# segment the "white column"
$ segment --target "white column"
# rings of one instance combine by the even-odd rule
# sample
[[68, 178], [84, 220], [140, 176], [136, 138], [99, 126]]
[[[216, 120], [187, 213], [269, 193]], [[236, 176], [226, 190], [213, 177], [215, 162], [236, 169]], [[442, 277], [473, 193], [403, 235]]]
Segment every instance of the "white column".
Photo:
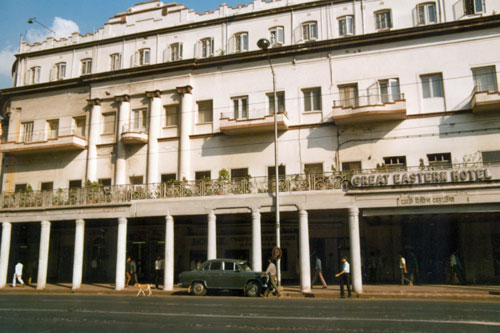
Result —
[[51, 223], [48, 221], [41, 221], [41, 232], [40, 237], [39, 256], [38, 273], [37, 282], [37, 289], [41, 290], [45, 288], [46, 286], [47, 273], [48, 263], [49, 250], [50, 236]]
[[311, 291], [310, 259], [309, 241], [308, 220], [308, 213], [304, 210], [299, 210], [299, 246], [300, 274], [301, 292], [306, 293]]
[[125, 286], [125, 276], [126, 254], [126, 250], [127, 228], [127, 219], [122, 217], [118, 219], [118, 226], [117, 249], [116, 269], [115, 284], [115, 290], [123, 290]]
[[178, 87], [176, 92], [182, 97], [180, 120], [179, 157], [179, 175], [178, 179], [181, 180], [185, 179], [190, 180], [191, 176], [190, 155], [190, 136], [193, 124], [193, 115], [194, 111], [193, 107], [192, 88], [191, 86], [187, 86], [183, 87]]
[[84, 246], [84, 240], [85, 220], [81, 219], [76, 220], [75, 237], [74, 258], [73, 269], [72, 290], [80, 289], [82, 281], [83, 264]]
[[172, 216], [168, 215], [166, 218], [165, 248], [164, 273], [164, 290], [169, 291], [173, 290], [174, 282], [174, 220]]
[[355, 292], [359, 294], [362, 293], [362, 283], [361, 260], [360, 240], [359, 225], [359, 209], [356, 207], [350, 207], [349, 210], [349, 226], [350, 248], [350, 252], [351, 260], [350, 264], [351, 268], [351, 276], [353, 288]]
[[89, 105], [92, 106], [90, 118], [90, 122], [88, 142], [87, 170], [87, 180], [93, 182], [97, 180], [97, 145], [99, 141], [100, 128], [101, 116], [101, 103], [100, 99], [94, 99], [92, 100], [88, 100]]
[[148, 184], [160, 183], [160, 178], [158, 166], [159, 166], [159, 160], [158, 139], [160, 135], [161, 127], [162, 112], [161, 95], [159, 90], [145, 93], [151, 99], [151, 103], [149, 119], [149, 131], [148, 150], [147, 181]]
[[262, 249], [261, 238], [262, 240], [261, 231], [261, 215], [258, 208], [252, 211], [252, 269], [258, 272], [262, 271]]
[[121, 136], [123, 132], [129, 129], [130, 115], [130, 96], [126, 95], [121, 96], [116, 96], [115, 101], [120, 103], [119, 113], [118, 118], [117, 135], [116, 139], [117, 145], [117, 154], [115, 170], [115, 185], [123, 185], [127, 183], [126, 174], [126, 148], [125, 144], [121, 140]]
[[10, 251], [11, 233], [12, 228], [11, 223], [7, 222], [2, 222], [2, 233], [0, 253], [0, 288], [4, 288], [6, 285], [8, 271], [9, 255]]
[[208, 227], [207, 258], [208, 260], [212, 259], [216, 259], [217, 255], [216, 244], [216, 216], [214, 212], [215, 211], [211, 211], [208, 216]]

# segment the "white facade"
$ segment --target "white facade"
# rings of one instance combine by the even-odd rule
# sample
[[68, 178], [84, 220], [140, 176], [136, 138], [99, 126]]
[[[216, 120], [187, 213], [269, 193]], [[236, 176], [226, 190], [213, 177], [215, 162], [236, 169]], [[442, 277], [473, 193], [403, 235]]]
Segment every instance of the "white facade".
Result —
[[[75, 228], [74, 220], [82, 221], [76, 234], [79, 252], [83, 246], [83, 274], [81, 266], [73, 268], [90, 279], [93, 256], [100, 258], [99, 245], [83, 245], [83, 227], [121, 221], [114, 236], [105, 239], [115, 241], [116, 274], [124, 269], [121, 258], [132, 251], [126, 237], [153, 222], [156, 217], [167, 218], [167, 236], [161, 238], [171, 265], [165, 278], [170, 289], [175, 273], [200, 256], [245, 255], [255, 267], [263, 267], [260, 258], [271, 245], [265, 240], [273, 234], [272, 198], [266, 177], [274, 177], [272, 78], [266, 53], [257, 47], [257, 41], [265, 37], [275, 44], [268, 51], [276, 76], [278, 93], [279, 163], [288, 177], [283, 180], [281, 199], [285, 221], [294, 221], [284, 235], [287, 258], [284, 260], [283, 279], [300, 279], [303, 291], [310, 290], [310, 275], [297, 274], [308, 269], [305, 238], [333, 271], [344, 238], [351, 237], [349, 249], [354, 269], [353, 284], [361, 292], [362, 266], [370, 252], [381, 250], [390, 270], [395, 253], [415, 246], [401, 234], [415, 226], [402, 226], [397, 217], [409, 215], [415, 220], [428, 214], [485, 213], [489, 222], [485, 235], [492, 240], [483, 250], [488, 258], [480, 272], [467, 272], [468, 281], [499, 279], [494, 246], [498, 234], [499, 133], [496, 123], [500, 106], [498, 89], [500, 4], [496, 1], [258, 1], [234, 9], [224, 5], [212, 12], [198, 14], [181, 5], [145, 2], [113, 17], [96, 33], [22, 46], [17, 57], [15, 87], [1, 91], [5, 122], [1, 150], [4, 153], [1, 216], [9, 233], [16, 223], [59, 221], [62, 227]], [[459, 248], [466, 264], [477, 249], [469, 250], [459, 236], [443, 252]], [[475, 220], [443, 222], [462, 236]], [[120, 274], [115, 275], [117, 290], [125, 285]], [[428, 281], [438, 281], [436, 267]], [[218, 251], [219, 236], [228, 238]], [[381, 223], [391, 230], [373, 231]], [[55, 280], [64, 276], [61, 270], [53, 274]], [[61, 242], [70, 242], [61, 230]], [[81, 254], [74, 258], [82, 266]], [[78, 287], [82, 279], [72, 277]], [[224, 178], [224, 168], [232, 180]], [[127, 228], [127, 218], [135, 222]]]

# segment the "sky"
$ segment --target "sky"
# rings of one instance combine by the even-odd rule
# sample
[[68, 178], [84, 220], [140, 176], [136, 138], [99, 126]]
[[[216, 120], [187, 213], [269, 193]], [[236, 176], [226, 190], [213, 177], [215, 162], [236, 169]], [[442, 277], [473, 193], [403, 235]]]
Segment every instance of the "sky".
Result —
[[[118, 13], [124, 12], [136, 3], [143, 2], [143, 0], [0, 0], [0, 89], [8, 88], [12, 86], [11, 68], [15, 59], [14, 54], [18, 53], [21, 34], [23, 39], [31, 43], [44, 40], [51, 32], [36, 23], [30, 24], [26, 21], [30, 18], [35, 17], [37, 21], [56, 32], [56, 38], [65, 37], [76, 31], [83, 35], [101, 28], [108, 19]], [[239, 4], [248, 4], [253, 0], [180, 0], [176, 1], [168, 0], [163, 0], [164, 3], [182, 3], [187, 7], [199, 12], [216, 9], [223, 3], [233, 7]]]

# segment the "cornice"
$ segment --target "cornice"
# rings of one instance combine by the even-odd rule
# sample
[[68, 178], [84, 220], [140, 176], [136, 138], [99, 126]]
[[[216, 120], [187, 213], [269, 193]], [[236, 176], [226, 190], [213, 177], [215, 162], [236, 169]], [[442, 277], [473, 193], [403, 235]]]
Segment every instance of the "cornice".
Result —
[[[351, 48], [376, 45], [448, 35], [500, 27], [500, 14], [491, 16], [459, 21], [408, 28], [332, 39], [284, 46], [268, 49], [269, 56], [274, 59], [289, 57], [311, 53], [326, 52]], [[94, 83], [117, 80], [123, 80], [145, 76], [158, 75], [178, 71], [191, 71], [199, 69], [260, 61], [267, 61], [266, 51], [256, 50], [247, 52], [206, 58], [193, 58], [184, 60], [130, 68], [121, 70], [104, 72], [86, 75], [71, 79], [11, 88], [0, 90], [0, 97], [5, 97], [63, 89], [82, 87], [87, 87]]]
[[[63, 46], [54, 48], [30, 52], [16, 54], [16, 58], [20, 58], [28, 56], [36, 56], [75, 50], [124, 41], [153, 36], [159, 34], [171, 33], [204, 27], [245, 20], [253, 18], [285, 13], [314, 8], [337, 3], [348, 3], [352, 0], [316, 0], [318, 1], [286, 6], [248, 13], [230, 16], [209, 20], [184, 24], [176, 26], [144, 31], [136, 33], [99, 40], [89, 42]], [[124, 13], [125, 17], [129, 13]]]

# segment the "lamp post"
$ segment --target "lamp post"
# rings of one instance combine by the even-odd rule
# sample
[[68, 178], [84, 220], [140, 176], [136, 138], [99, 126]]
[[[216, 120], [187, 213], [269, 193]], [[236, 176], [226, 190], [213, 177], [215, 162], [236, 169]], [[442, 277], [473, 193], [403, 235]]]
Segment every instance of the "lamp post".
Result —
[[[269, 55], [268, 50], [271, 44], [269, 40], [263, 38], [258, 40], [257, 45], [258, 47], [266, 52], [267, 57], [270, 67], [272, 73], [273, 85], [274, 113], [274, 142], [275, 176], [275, 197], [276, 229], [276, 247], [281, 248], [280, 241], [280, 213], [279, 190], [279, 176], [278, 153], [278, 128], [277, 124], [278, 102], [276, 88], [276, 75]], [[281, 272], [280, 259], [278, 259], [276, 263], [277, 269], [277, 274], [278, 286], [282, 285], [281, 284]]]
[[55, 38], [56, 32], [40, 22], [35, 18], [37, 17], [32, 17], [28, 19], [27, 23], [30, 24], [36, 23], [43, 27], [51, 32], [54, 36]]

